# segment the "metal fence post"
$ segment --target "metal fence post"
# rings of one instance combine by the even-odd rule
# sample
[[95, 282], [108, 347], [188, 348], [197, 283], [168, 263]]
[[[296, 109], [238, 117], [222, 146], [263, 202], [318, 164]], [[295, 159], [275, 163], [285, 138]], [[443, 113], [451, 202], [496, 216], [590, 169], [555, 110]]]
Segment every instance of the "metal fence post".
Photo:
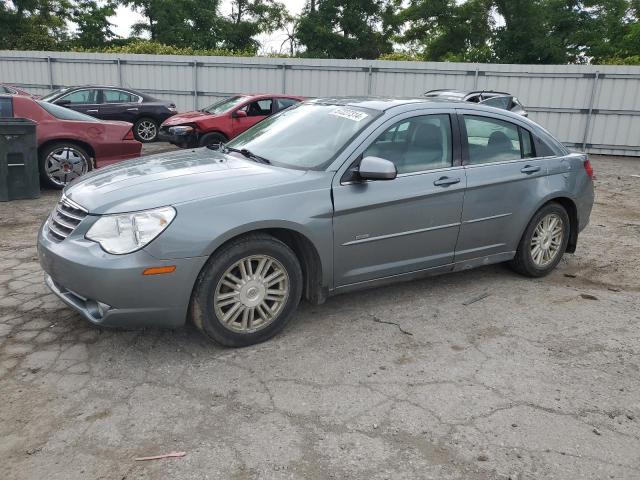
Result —
[[372, 65], [369, 65], [368, 68], [368, 77], [367, 94], [370, 95], [372, 94], [372, 79], [373, 69]]
[[197, 71], [197, 60], [194, 60], [193, 65], [193, 102], [194, 110], [198, 110], [198, 92]]
[[117, 58], [117, 69], [118, 81], [118, 85], [122, 87], [123, 85], [122, 67], [120, 58]]
[[586, 151], [586, 148], [588, 141], [590, 127], [595, 101], [596, 92], [599, 79], [600, 75], [599, 71], [596, 71], [592, 85], [591, 95], [590, 95], [588, 107], [587, 116], [584, 133], [582, 145], [582, 151]]
[[282, 92], [280, 93], [286, 93], [286, 70], [287, 66], [284, 62], [282, 65]]
[[48, 70], [49, 82], [49, 86], [52, 91], [54, 89], [53, 72], [51, 57], [47, 55]]
[[480, 68], [476, 65], [474, 77], [474, 90], [477, 90], [478, 86], [479, 69]]

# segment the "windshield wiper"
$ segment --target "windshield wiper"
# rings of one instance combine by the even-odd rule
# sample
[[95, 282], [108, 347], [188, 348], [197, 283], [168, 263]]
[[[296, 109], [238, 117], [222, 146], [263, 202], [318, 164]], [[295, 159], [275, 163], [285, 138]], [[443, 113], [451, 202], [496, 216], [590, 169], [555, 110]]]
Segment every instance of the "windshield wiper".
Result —
[[236, 149], [232, 147], [228, 147], [227, 145], [222, 144], [223, 148], [228, 152], [234, 152], [239, 153], [247, 158], [248, 158], [259, 163], [267, 164], [271, 164], [271, 161], [263, 157], [257, 155], [253, 153], [247, 149]]

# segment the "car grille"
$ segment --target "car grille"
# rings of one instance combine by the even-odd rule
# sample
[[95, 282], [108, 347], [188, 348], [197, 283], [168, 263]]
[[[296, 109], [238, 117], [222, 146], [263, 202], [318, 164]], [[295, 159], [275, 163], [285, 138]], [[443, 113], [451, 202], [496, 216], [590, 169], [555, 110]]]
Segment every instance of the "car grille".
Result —
[[73, 232], [80, 223], [89, 213], [80, 206], [72, 202], [63, 195], [51, 214], [48, 223], [48, 230], [51, 237], [54, 241], [60, 242]]

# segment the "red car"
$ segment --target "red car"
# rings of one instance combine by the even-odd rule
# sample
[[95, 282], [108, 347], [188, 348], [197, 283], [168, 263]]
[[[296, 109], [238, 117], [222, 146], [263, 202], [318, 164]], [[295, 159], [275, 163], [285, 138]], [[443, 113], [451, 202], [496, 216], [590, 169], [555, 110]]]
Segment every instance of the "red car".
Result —
[[0, 96], [0, 118], [5, 117], [27, 118], [37, 123], [36, 133], [41, 177], [44, 183], [55, 188], [62, 188], [76, 178], [93, 169], [127, 159], [138, 157], [141, 151], [142, 144], [134, 139], [131, 123], [117, 121], [102, 121], [84, 114], [56, 105], [26, 97], [27, 96]]
[[239, 95], [222, 99], [210, 106], [200, 110], [175, 115], [166, 120], [160, 128], [159, 139], [166, 141], [183, 148], [188, 148], [226, 142], [249, 128], [265, 118], [302, 101], [304, 97], [276, 94], [263, 94], [259, 95]]

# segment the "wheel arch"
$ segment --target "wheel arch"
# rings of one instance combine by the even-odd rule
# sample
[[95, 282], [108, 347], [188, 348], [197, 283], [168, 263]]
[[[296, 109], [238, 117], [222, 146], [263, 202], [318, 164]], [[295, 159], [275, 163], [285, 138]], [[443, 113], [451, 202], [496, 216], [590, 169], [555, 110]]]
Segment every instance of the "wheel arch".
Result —
[[222, 136], [227, 140], [225, 141], [229, 141], [230, 137], [226, 133], [219, 129], [214, 129], [216, 130], [213, 130], [202, 133], [199, 134], [197, 140], [199, 145], [201, 141], [205, 136], [213, 134], [217, 134]]
[[294, 253], [300, 263], [303, 275], [303, 297], [313, 304], [322, 304], [328, 296], [328, 289], [323, 283], [323, 265], [318, 249], [308, 236], [296, 228], [289, 225], [283, 225], [273, 226], [265, 225], [263, 226], [255, 226], [239, 231], [229, 232], [227, 236], [216, 244], [215, 248], [210, 253], [210, 257], [227, 245], [243, 237], [258, 233], [268, 234], [286, 244]]
[[47, 147], [59, 143], [69, 143], [74, 144], [84, 149], [90, 155], [91, 159], [91, 167], [92, 169], [96, 167], [96, 154], [94, 148], [88, 143], [81, 140], [70, 138], [55, 138], [47, 140], [38, 146], [38, 152], [39, 156]]
[[532, 212], [521, 233], [520, 238], [524, 235], [525, 230], [531, 219], [541, 208], [550, 203], [558, 203], [565, 209], [569, 217], [570, 223], [570, 228], [569, 237], [566, 250], [567, 253], [573, 253], [576, 251], [579, 229], [579, 223], [577, 206], [574, 200], [569, 195], [563, 194], [554, 194], [546, 197], [540, 202]]

